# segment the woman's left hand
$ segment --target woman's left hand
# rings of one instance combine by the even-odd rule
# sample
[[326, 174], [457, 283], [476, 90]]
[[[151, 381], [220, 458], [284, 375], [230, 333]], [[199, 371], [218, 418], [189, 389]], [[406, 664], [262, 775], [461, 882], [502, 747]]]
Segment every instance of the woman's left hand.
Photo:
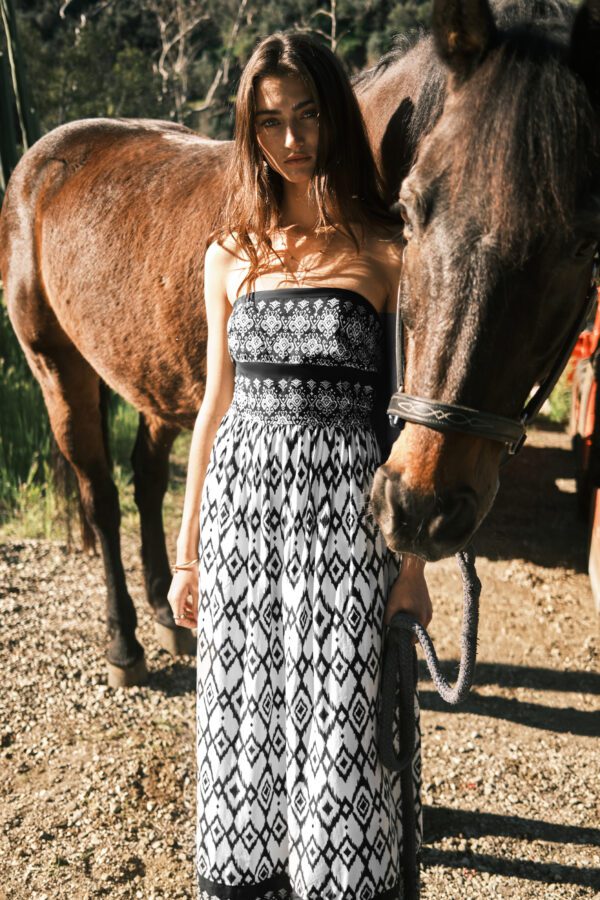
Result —
[[401, 571], [391, 587], [389, 593], [384, 614], [384, 624], [388, 624], [393, 615], [400, 611], [412, 614], [424, 627], [428, 626], [432, 618], [433, 611], [430, 597], [424, 574], [425, 561], [415, 556], [403, 554]]

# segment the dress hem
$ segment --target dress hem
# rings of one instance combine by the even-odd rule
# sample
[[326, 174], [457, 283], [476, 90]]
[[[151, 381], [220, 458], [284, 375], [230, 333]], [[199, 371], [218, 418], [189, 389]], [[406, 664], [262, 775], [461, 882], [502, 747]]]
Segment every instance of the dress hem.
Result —
[[[264, 900], [265, 896], [270, 894], [274, 891], [286, 890], [290, 892], [288, 900], [306, 900], [294, 891], [288, 873], [279, 873], [259, 882], [235, 885], [229, 885], [211, 880], [201, 875], [197, 874], [197, 884], [199, 891], [204, 891], [221, 900]], [[394, 886], [374, 895], [372, 900], [397, 900], [401, 897], [400, 882]]]
[[286, 873], [278, 873], [262, 881], [247, 884], [229, 885], [211, 880], [199, 874], [197, 876], [198, 890], [205, 891], [222, 900], [261, 900], [265, 894], [284, 889], [292, 890], [289, 877]]

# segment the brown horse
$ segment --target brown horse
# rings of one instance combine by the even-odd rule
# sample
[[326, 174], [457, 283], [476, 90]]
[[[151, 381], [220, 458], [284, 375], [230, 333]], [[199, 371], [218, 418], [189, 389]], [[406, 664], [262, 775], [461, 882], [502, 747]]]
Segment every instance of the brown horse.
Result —
[[[366, 111], [377, 110], [380, 119], [371, 118], [373, 145], [380, 150], [381, 168], [396, 179], [406, 238], [400, 294], [401, 317], [407, 331], [405, 392], [418, 398], [518, 419], [532, 386], [546, 375], [585, 303], [600, 235], [600, 0], [587, 0], [576, 13], [570, 4], [544, 0], [503, 4], [492, 11], [486, 0], [440, 0], [434, 4], [433, 33], [408, 52], [394, 51], [356, 80], [355, 87]], [[388, 545], [435, 560], [466, 545], [493, 502], [504, 445], [496, 441], [457, 432], [443, 432], [408, 422], [375, 477], [370, 499]], [[405, 147], [413, 153], [399, 166], [393, 147]], [[402, 85], [404, 91], [390, 104], [392, 86]]]
[[168, 482], [168, 460], [173, 441], [182, 428], [192, 428], [204, 391], [207, 329], [204, 314], [202, 265], [204, 246], [212, 219], [217, 216], [224, 190], [223, 172], [233, 143], [205, 140], [182, 126], [151, 120], [112, 120], [99, 118], [66, 124], [45, 135], [21, 159], [10, 178], [0, 218], [0, 267], [10, 319], [32, 371], [40, 383], [57, 444], [75, 471], [85, 514], [100, 542], [106, 572], [109, 684], [137, 684], [146, 678], [143, 648], [135, 637], [136, 611], [127, 589], [120, 551], [118, 494], [110, 472], [101, 388], [104, 381], [139, 410], [139, 427], [132, 455], [135, 500], [140, 512], [143, 568], [147, 597], [156, 618], [158, 639], [171, 653], [193, 652], [195, 642], [189, 630], [175, 626], [167, 596], [171, 578], [162, 520], [162, 503]]
[[[109, 683], [134, 684], [146, 678], [143, 650], [135, 635], [136, 613], [126, 585], [120, 553], [118, 497], [108, 462], [102, 384], [106, 383], [140, 410], [140, 424], [132, 457], [136, 502], [140, 512], [145, 585], [161, 639], [171, 652], [192, 652], [189, 631], [175, 627], [166, 597], [171, 578], [162, 523], [162, 500], [167, 486], [169, 450], [180, 429], [192, 426], [203, 395], [206, 336], [203, 299], [202, 255], [210, 227], [218, 220], [226, 185], [222, 178], [232, 143], [204, 140], [183, 127], [150, 120], [89, 119], [59, 127], [38, 141], [23, 157], [10, 179], [0, 219], [0, 265], [10, 317], [30, 366], [41, 385], [56, 441], [75, 471], [86, 515], [100, 541], [107, 577]], [[568, 60], [568, 41], [544, 37], [542, 28], [516, 26], [522, 59], [531, 53], [540, 72], [552, 65], [568, 83], [577, 107], [564, 108], [549, 88], [536, 95], [541, 127], [519, 135], [509, 130], [532, 114], [526, 91], [516, 91], [506, 141], [488, 146], [499, 105], [491, 101], [511, 54], [500, 55], [504, 32], [493, 30], [486, 2], [436, 2], [435, 43], [426, 37], [408, 52], [396, 51], [354, 81], [376, 156], [387, 183], [389, 203], [396, 201], [405, 176], [402, 198], [413, 236], [408, 245], [403, 310], [410, 333], [408, 375], [411, 388], [508, 412], [524, 397], [570, 324], [573, 306], [590, 272], [590, 253], [580, 242], [568, 254], [555, 251], [563, 221], [574, 205], [578, 223], [588, 222], [578, 197], [591, 163], [591, 141], [599, 123], [586, 91], [597, 91], [596, 32], [586, 33], [586, 17], [597, 23], [597, 0], [589, 0], [578, 16], [583, 71], [577, 75]], [[444, 437], [417, 426], [407, 426], [374, 482], [373, 498], [385, 535], [394, 546], [434, 556], [468, 538], [490, 503], [495, 487], [500, 450], [493, 442], [457, 436]], [[515, 239], [519, 217], [536, 219], [528, 228], [522, 224], [524, 261], [496, 247], [493, 227], [501, 222]], [[457, 529], [456, 492], [477, 510]], [[482, 162], [471, 171], [460, 167], [466, 150], [483, 147]], [[519, 170], [511, 171], [519, 144], [524, 136], [535, 141]], [[539, 180], [534, 191], [520, 196], [524, 168]], [[478, 30], [482, 16], [494, 37], [483, 47]], [[538, 250], [539, 236], [547, 231], [555, 243]], [[450, 521], [450, 538], [438, 525]]]

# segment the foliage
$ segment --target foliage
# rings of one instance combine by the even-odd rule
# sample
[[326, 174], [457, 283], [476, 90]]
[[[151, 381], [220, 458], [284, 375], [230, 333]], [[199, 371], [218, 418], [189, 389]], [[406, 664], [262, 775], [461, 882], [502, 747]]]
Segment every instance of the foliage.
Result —
[[27, 62], [29, 82], [43, 130], [48, 131], [60, 124], [80, 118], [104, 116], [163, 117], [165, 112], [160, 92], [160, 79], [152, 70], [151, 49], [153, 42], [149, 41], [148, 26], [141, 29], [139, 43], [126, 41], [120, 30], [130, 19], [117, 18], [108, 14], [95, 17], [81, 29], [71, 19], [41, 30], [37, 17], [21, 15], [18, 20], [23, 52]]
[[560, 425], [567, 425], [570, 417], [571, 403], [571, 387], [567, 380], [568, 366], [560, 377], [557, 383], [549, 397], [544, 409], [544, 413], [549, 420]]
[[[167, 31], [170, 42], [173, 38], [173, 18], [190, 12], [187, 0], [131, 0], [126, 4], [111, 1], [74, 0], [61, 5], [47, 0], [16, 0], [18, 25], [33, 98], [44, 132], [68, 121], [93, 116], [154, 117], [176, 119], [213, 137], [231, 138], [233, 124], [230, 105], [242, 70], [259, 39], [279, 29], [309, 28], [320, 32], [323, 40], [333, 44], [350, 74], [372, 64], [391, 46], [393, 35], [428, 24], [432, 0], [366, 0], [337, 0], [336, 4], [302, 0], [268, 0], [260, 5], [253, 0], [194, 0], [203, 20], [165, 55], [164, 22], [170, 23]], [[163, 57], [166, 61], [160, 76], [158, 63]], [[208, 109], [201, 111], [210, 93]], [[335, 8], [335, 28], [331, 19]]]
[[39, 386], [32, 376], [10, 324], [4, 301], [0, 306], [0, 520], [12, 508], [18, 505], [20, 496], [34, 485], [46, 482], [45, 464], [50, 454], [50, 432], [47, 414]]

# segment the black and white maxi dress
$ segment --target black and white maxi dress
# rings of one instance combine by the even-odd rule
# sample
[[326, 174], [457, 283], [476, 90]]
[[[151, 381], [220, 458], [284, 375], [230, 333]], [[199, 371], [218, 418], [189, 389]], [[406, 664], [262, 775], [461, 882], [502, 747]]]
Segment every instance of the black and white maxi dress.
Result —
[[[383, 460], [371, 417], [383, 348], [381, 316], [363, 295], [348, 289], [297, 287], [254, 291], [236, 298], [227, 326], [229, 351], [236, 367], [233, 400], [217, 430], [203, 485], [200, 514], [197, 686], [197, 816], [195, 872], [199, 899], [234, 898], [241, 900], [392, 900], [400, 896], [402, 831], [399, 775], [386, 769], [379, 760], [376, 744], [384, 611], [389, 587], [399, 572], [399, 559], [388, 549], [367, 504], [373, 474]], [[417, 738], [413, 767], [417, 816], [420, 831], [420, 743]]]

